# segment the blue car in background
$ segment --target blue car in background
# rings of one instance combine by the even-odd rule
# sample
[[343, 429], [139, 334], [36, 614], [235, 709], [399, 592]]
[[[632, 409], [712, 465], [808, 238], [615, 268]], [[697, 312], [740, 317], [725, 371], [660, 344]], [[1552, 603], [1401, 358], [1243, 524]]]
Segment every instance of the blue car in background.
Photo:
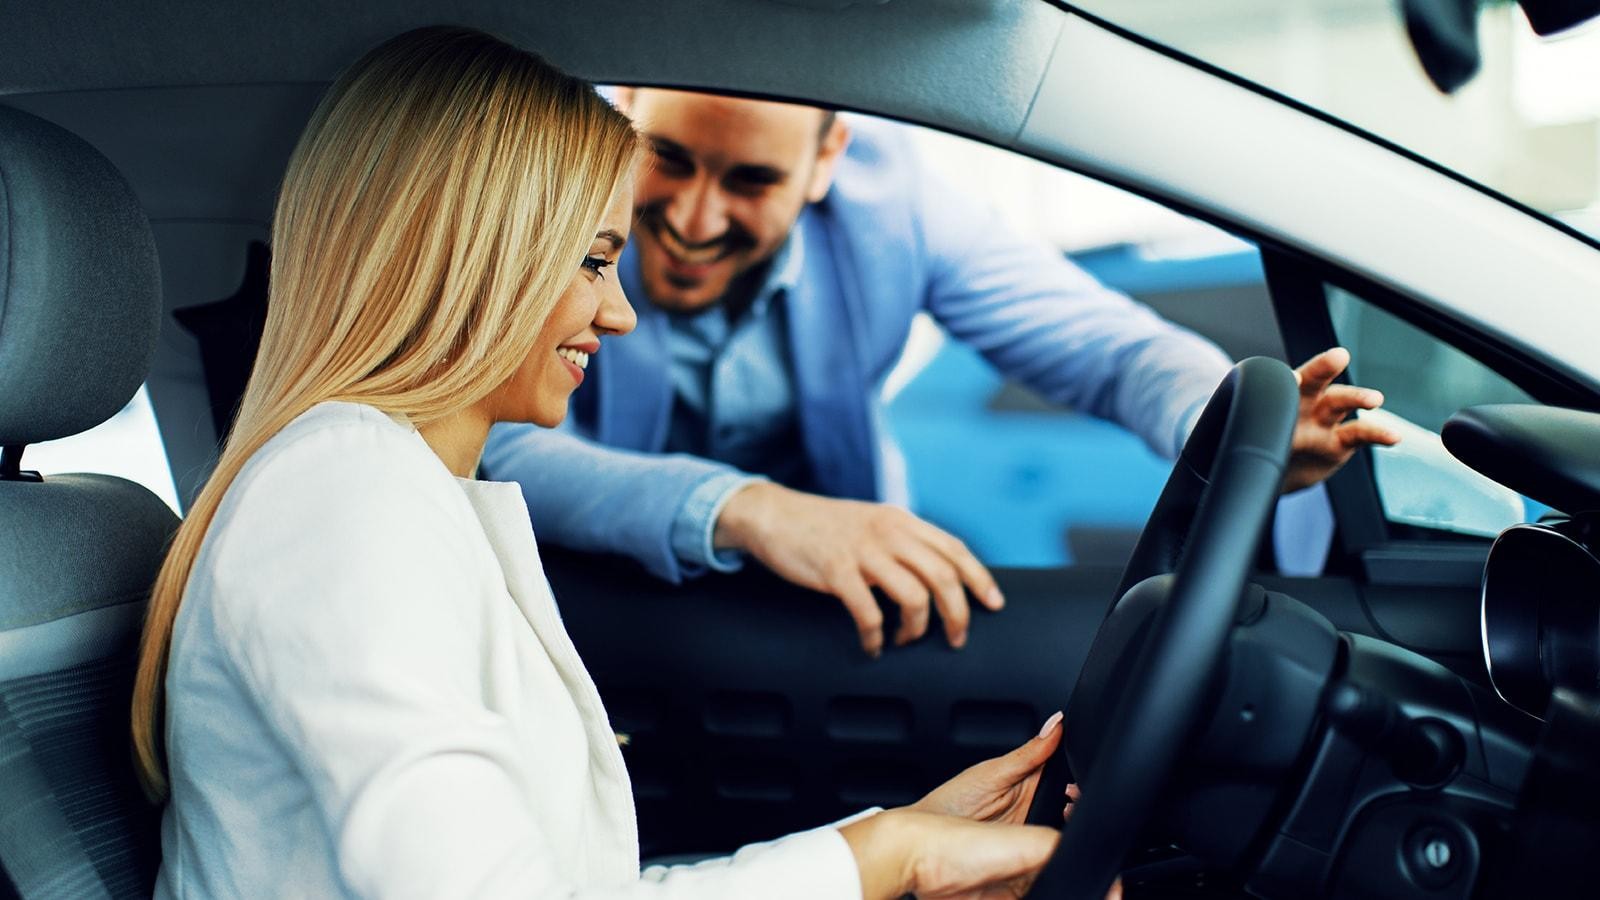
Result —
[[[1049, 406], [1019, 386], [1007, 383], [974, 349], [960, 342], [935, 338], [938, 352], [887, 403], [888, 422], [906, 461], [914, 510], [957, 535], [991, 566], [1053, 567], [1079, 563], [1123, 564], [1166, 479], [1171, 463], [1151, 451], [1140, 438], [1118, 425], [1087, 414]], [[1071, 255], [1072, 260], [1104, 283], [1156, 308], [1163, 316], [1186, 325], [1218, 342], [1235, 358], [1258, 354], [1283, 356], [1277, 334], [1238, 330], [1238, 323], [1258, 323], [1270, 305], [1258, 251], [1242, 242], [1239, 249], [1199, 257], [1151, 260], [1137, 245], [1121, 244]]]

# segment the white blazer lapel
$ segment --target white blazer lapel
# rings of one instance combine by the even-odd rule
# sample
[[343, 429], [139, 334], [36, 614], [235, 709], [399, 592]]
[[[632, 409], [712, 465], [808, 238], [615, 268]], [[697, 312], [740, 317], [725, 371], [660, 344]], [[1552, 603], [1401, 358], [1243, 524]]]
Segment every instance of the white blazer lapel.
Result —
[[462, 480], [464, 490], [475, 507], [505, 577], [506, 587], [546, 651], [579, 710], [586, 731], [600, 809], [607, 820], [605, 833], [620, 840], [607, 842], [605, 871], [619, 879], [636, 880], [639, 872], [637, 821], [629, 777], [618, 744], [597, 690], [564, 627], [542, 566], [522, 492], [516, 484]]

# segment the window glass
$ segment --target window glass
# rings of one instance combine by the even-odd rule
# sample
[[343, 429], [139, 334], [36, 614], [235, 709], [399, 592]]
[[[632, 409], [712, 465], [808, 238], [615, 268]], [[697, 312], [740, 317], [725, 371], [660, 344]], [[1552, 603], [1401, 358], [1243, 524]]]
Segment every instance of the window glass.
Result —
[[1352, 352], [1351, 381], [1384, 392], [1384, 408], [1368, 414], [1402, 435], [1402, 442], [1394, 448], [1373, 448], [1373, 462], [1378, 490], [1387, 519], [1394, 523], [1472, 535], [1493, 536], [1511, 524], [1535, 520], [1546, 508], [1476, 473], [1449, 454], [1438, 435], [1445, 421], [1459, 409], [1481, 403], [1534, 403], [1526, 393], [1472, 357], [1341, 288], [1328, 287], [1329, 309], [1337, 339]]
[[[884, 384], [887, 426], [903, 459], [912, 510], [964, 539], [987, 564], [1005, 566], [1056, 566], [1074, 563], [1123, 564], [1170, 470], [1170, 464], [1123, 427], [1081, 412], [1055, 407], [1002, 376], [971, 347], [948, 337], [926, 316], [917, 323], [901, 362]], [[1004, 150], [926, 129], [910, 129], [921, 160], [956, 190], [993, 207], [1022, 239], [1046, 241], [1097, 279], [1218, 342], [1230, 356], [1283, 355], [1256, 247], [1223, 231], [1097, 181]]]
[[124, 408], [105, 422], [89, 430], [70, 437], [28, 446], [24, 453], [23, 468], [37, 471], [46, 476], [53, 474], [87, 472], [115, 475], [143, 485], [179, 513], [179, 506], [176, 491], [147, 390], [143, 385]]

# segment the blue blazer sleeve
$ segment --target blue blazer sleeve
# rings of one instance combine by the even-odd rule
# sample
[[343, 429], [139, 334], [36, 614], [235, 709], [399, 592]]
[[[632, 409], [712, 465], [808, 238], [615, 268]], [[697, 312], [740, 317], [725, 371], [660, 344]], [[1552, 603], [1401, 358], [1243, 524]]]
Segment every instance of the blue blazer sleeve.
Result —
[[1206, 400], [1232, 363], [1225, 354], [1208, 340], [1165, 320], [1147, 307], [1103, 285], [1039, 239], [1015, 233], [994, 211], [924, 174], [919, 180], [917, 200], [927, 275], [924, 307], [954, 336], [977, 349], [1006, 376], [1025, 384], [1053, 402], [1112, 420], [1140, 435], [1152, 449], [1168, 458], [1175, 457]]
[[692, 456], [650, 454], [602, 446], [571, 432], [523, 424], [500, 424], [491, 429], [479, 470], [488, 480], [513, 481], [520, 484], [537, 538], [579, 550], [618, 553], [634, 557], [656, 576], [678, 583], [685, 574], [672, 545], [673, 526], [686, 499], [700, 484], [736, 469]]

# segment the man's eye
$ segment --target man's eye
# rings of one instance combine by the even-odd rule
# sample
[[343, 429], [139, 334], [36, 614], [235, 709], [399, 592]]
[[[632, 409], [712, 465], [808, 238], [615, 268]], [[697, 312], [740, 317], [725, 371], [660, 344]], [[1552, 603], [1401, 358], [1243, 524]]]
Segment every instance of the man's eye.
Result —
[[592, 271], [599, 277], [604, 277], [602, 270], [615, 264], [611, 261], [603, 257], [590, 255], [584, 258], [582, 262], [583, 267]]
[[752, 196], [761, 194], [780, 182], [782, 178], [766, 172], [737, 172], [729, 175], [725, 181], [726, 188], [731, 192], [747, 196]]
[[683, 158], [669, 155], [664, 155], [657, 152], [655, 159], [655, 170], [663, 174], [674, 177], [680, 177], [692, 174], [693, 168], [691, 164]]

